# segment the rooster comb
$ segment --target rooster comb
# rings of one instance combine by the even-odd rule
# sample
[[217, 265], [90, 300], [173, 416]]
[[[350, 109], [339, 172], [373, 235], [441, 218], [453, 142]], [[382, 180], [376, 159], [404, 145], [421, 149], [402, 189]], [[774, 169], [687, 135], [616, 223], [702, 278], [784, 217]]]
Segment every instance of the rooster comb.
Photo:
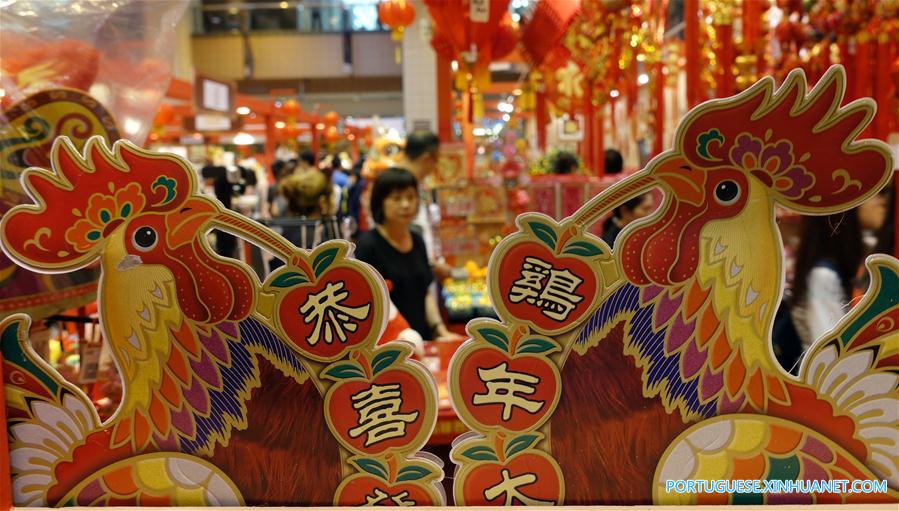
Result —
[[0, 227], [3, 237], [3, 249], [10, 257], [21, 265], [42, 271], [68, 271], [89, 264], [98, 256], [104, 240], [118, 225], [144, 212], [166, 212], [174, 210], [197, 191], [196, 175], [188, 163], [174, 155], [144, 150], [124, 140], [117, 141], [110, 149], [102, 137], [91, 137], [80, 153], [67, 137], [59, 137], [54, 142], [51, 153], [52, 169], [30, 168], [22, 175], [23, 184], [35, 203], [17, 206], [4, 215]]
[[770, 187], [775, 200], [794, 210], [810, 214], [827, 214], [855, 207], [888, 183], [892, 169], [891, 154], [888, 146], [877, 140], [855, 139], [870, 122], [876, 110], [876, 102], [866, 97], [841, 106], [845, 92], [846, 75], [842, 66], [832, 66], [810, 92], [802, 69], [792, 70], [781, 86], [776, 88], [773, 78], [767, 77], [735, 97], [710, 101], [695, 108], [681, 124], [676, 136], [676, 146], [691, 165], [700, 168], [726, 167], [743, 169]]

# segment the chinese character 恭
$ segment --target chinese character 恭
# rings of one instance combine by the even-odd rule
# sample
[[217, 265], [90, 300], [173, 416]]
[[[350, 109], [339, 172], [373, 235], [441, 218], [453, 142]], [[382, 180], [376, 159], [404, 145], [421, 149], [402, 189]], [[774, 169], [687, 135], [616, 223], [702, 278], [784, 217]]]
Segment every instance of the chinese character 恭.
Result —
[[585, 298], [574, 293], [577, 288], [584, 281], [572, 273], [568, 269], [560, 270], [554, 268], [548, 263], [536, 257], [526, 257], [520, 271], [520, 278], [513, 283], [509, 297], [512, 303], [518, 303], [522, 301], [541, 308], [541, 312], [552, 319], [559, 321], [564, 321], [575, 306]]
[[374, 384], [367, 389], [351, 396], [352, 405], [359, 415], [358, 426], [349, 430], [349, 435], [352, 439], [366, 433], [366, 440], [364, 444], [367, 447], [378, 442], [392, 438], [403, 437], [406, 433], [406, 425], [416, 420], [420, 412], [416, 411], [404, 414], [399, 413], [402, 402], [400, 384], [378, 385]]
[[300, 314], [304, 316], [304, 323], [316, 322], [312, 332], [306, 339], [310, 346], [315, 346], [322, 338], [326, 344], [331, 344], [337, 338], [340, 342], [345, 343], [347, 339], [347, 332], [355, 332], [358, 328], [358, 324], [352, 320], [360, 321], [366, 318], [370, 309], [370, 305], [355, 307], [344, 306], [340, 303], [349, 296], [349, 292], [343, 288], [344, 282], [329, 282], [321, 292], [309, 295], [308, 299], [299, 309]]
[[416, 502], [409, 500], [403, 500], [410, 495], [407, 490], [395, 495], [391, 495], [379, 488], [375, 488], [374, 495], [366, 496], [366, 506], [383, 505], [392, 505], [405, 507], [408, 506], [414, 506]]
[[512, 478], [508, 469], [502, 469], [501, 474], [503, 478], [501, 482], [485, 490], [484, 495], [488, 501], [495, 499], [501, 495], [505, 495], [504, 506], [514, 505], [513, 498], [525, 505], [554, 505], [553, 501], [544, 501], [533, 499], [528, 497], [518, 490], [519, 487], [528, 485], [537, 481], [536, 475], [531, 473], [526, 473], [520, 476]]
[[504, 362], [490, 369], [478, 368], [479, 379], [486, 384], [487, 394], [475, 394], [472, 401], [474, 405], [493, 404], [503, 404], [502, 420], [506, 421], [510, 420], [513, 408], [518, 407], [532, 414], [540, 410], [545, 402], [527, 399], [518, 394], [532, 395], [536, 392], [535, 385], [540, 382], [538, 377], [528, 374], [508, 371], [508, 364]]

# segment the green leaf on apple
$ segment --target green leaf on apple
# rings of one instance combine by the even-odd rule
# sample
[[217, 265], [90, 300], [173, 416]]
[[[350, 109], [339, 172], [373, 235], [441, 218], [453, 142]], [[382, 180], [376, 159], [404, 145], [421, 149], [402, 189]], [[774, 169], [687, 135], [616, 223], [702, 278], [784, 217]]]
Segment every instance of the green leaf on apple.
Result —
[[476, 331], [483, 339], [505, 352], [509, 352], [509, 341], [505, 333], [500, 330], [492, 328], [481, 328]]
[[365, 374], [362, 368], [353, 362], [348, 362], [344, 361], [335, 364], [325, 369], [324, 376], [334, 380], [340, 380], [352, 378], [365, 378]]
[[313, 264], [313, 271], [317, 279], [331, 264], [335, 259], [340, 248], [335, 247], [323, 250], [314, 257]]
[[603, 254], [603, 250], [598, 246], [596, 244], [585, 241], [575, 241], [566, 244], [562, 252], [564, 254], [577, 255], [587, 257], [592, 257]]
[[285, 288], [292, 287], [296, 285], [308, 283], [308, 279], [303, 273], [289, 271], [280, 274], [272, 280], [271, 285], [272, 286], [280, 288]]
[[386, 481], [388, 480], [388, 469], [379, 461], [372, 458], [355, 458], [350, 461], [362, 471], [380, 478]]
[[402, 355], [402, 351], [397, 349], [389, 349], [387, 350], [381, 350], [374, 358], [372, 362], [372, 374], [377, 375], [383, 370], [389, 367]]
[[507, 459], [522, 451], [530, 448], [540, 439], [540, 435], [536, 434], [528, 434], [519, 436], [511, 440], [506, 444], [505, 451], [505, 456]]
[[483, 445], [476, 445], [463, 451], [461, 455], [473, 461], [498, 461], [498, 458], [495, 452], [490, 447]]
[[399, 470], [396, 480], [397, 482], [412, 481], [419, 480], [434, 474], [434, 471], [425, 466], [421, 465], [409, 465]]
[[537, 237], [552, 250], [554, 251], [558, 240], [557, 234], [553, 228], [543, 223], [535, 221], [531, 221], [526, 223], [527, 225], [533, 233]]
[[526, 353], [539, 354], [554, 351], [559, 349], [559, 346], [555, 343], [548, 339], [538, 338], [531, 338], [525, 340], [518, 345], [516, 352], [517, 354]]

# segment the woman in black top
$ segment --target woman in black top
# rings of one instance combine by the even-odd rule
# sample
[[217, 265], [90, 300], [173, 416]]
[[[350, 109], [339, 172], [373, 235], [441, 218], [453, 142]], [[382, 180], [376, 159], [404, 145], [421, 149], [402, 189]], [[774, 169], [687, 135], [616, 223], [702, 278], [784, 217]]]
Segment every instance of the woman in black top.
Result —
[[410, 226], [417, 215], [419, 195], [417, 179], [409, 172], [398, 168], [388, 168], [374, 180], [370, 203], [373, 218], [376, 224], [375, 228], [359, 236], [355, 252], [356, 258], [373, 266], [388, 283], [391, 299], [410, 326], [426, 340], [452, 336], [441, 320], [435, 297], [427, 291], [434, 278], [423, 239], [420, 235], [411, 231]]

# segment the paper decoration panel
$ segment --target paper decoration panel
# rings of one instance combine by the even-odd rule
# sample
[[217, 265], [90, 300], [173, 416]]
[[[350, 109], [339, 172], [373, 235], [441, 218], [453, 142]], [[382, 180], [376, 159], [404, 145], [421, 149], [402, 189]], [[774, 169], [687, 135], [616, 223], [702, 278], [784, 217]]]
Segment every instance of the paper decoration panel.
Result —
[[[409, 358], [413, 347], [401, 342], [378, 343], [387, 323], [388, 289], [370, 266], [351, 258], [349, 242], [330, 241], [311, 251], [299, 250], [277, 234], [199, 194], [194, 170], [179, 156], [143, 150], [123, 140], [109, 147], [101, 136], [88, 139], [82, 152], [63, 136], [52, 145], [50, 166], [26, 170], [22, 183], [34, 203], [16, 207], [2, 217], [3, 250], [14, 262], [37, 272], [70, 272], [99, 261], [101, 269], [98, 304], [103, 332], [124, 384], [121, 407], [107, 422], [101, 422], [89, 399], [37, 356], [28, 343], [29, 317], [18, 313], [0, 323], [0, 335], [14, 504], [19, 505], [440, 505], [445, 501], [440, 484], [443, 474], [439, 461], [418, 452], [432, 433], [436, 420], [437, 385], [424, 366]], [[206, 232], [215, 227], [233, 233], [287, 261], [262, 284], [246, 264], [214, 254], [206, 240]]]
[[[785, 373], [772, 354], [771, 326], [783, 292], [782, 244], [775, 220], [776, 205], [804, 214], [827, 214], [849, 210], [876, 194], [890, 179], [893, 167], [889, 148], [880, 141], [855, 139], [874, 116], [875, 103], [865, 99], [842, 106], [846, 79], [842, 67], [833, 67], [809, 92], [803, 71], [793, 71], [779, 88], [768, 77], [737, 96], [699, 104], [680, 122], [674, 147], [653, 159], [646, 168], [609, 187], [559, 223], [539, 212], [518, 217], [518, 232], [504, 239], [490, 258], [488, 282], [501, 322], [475, 321], [467, 327], [471, 337], [452, 358], [449, 379], [453, 405], [471, 431], [457, 439], [452, 455], [457, 467], [454, 489], [457, 504], [630, 504], [892, 502], [899, 500], [899, 418], [899, 260], [883, 255], [870, 256], [866, 266], [872, 282], [864, 298], [805, 354], [798, 377]], [[688, 480], [886, 480], [886, 493], [724, 493], [672, 490], [667, 481]], [[657, 212], [625, 227], [613, 250], [589, 232], [590, 226], [628, 199], [658, 187], [665, 195]]]

